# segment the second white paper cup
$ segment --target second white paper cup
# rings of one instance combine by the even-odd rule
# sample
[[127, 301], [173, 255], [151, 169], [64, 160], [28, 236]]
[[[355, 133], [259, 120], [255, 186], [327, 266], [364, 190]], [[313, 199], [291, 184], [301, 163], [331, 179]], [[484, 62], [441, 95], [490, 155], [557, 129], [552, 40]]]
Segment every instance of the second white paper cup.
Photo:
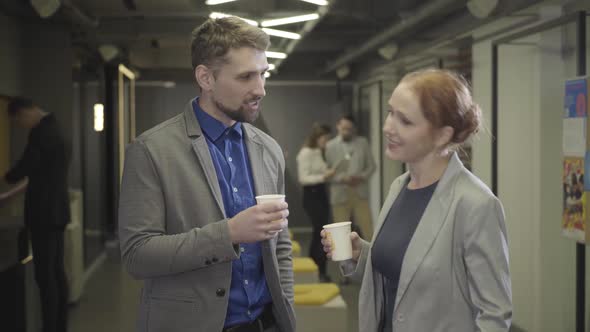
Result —
[[347, 260], [352, 258], [352, 243], [350, 238], [351, 228], [351, 224], [350, 220], [345, 222], [341, 222], [324, 225], [323, 227], [326, 232], [327, 236], [331, 239], [332, 251], [332, 261], [340, 261]]

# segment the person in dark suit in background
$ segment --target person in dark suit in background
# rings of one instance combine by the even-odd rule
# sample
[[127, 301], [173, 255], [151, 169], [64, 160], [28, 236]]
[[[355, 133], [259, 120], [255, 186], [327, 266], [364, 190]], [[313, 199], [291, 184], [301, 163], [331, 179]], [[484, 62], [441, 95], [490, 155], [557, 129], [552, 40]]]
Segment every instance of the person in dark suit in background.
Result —
[[10, 190], [0, 194], [0, 201], [5, 200], [26, 189], [24, 215], [25, 226], [30, 233], [35, 269], [35, 278], [40, 291], [43, 327], [43, 332], [62, 332], [67, 330], [67, 301], [68, 291], [64, 265], [64, 230], [70, 219], [67, 179], [69, 156], [67, 145], [54, 115], [44, 111], [28, 99], [19, 97], [13, 99], [8, 106], [9, 115], [17, 126], [29, 131], [28, 142], [20, 159], [14, 167], [5, 174], [4, 178], [7, 183], [16, 185]]

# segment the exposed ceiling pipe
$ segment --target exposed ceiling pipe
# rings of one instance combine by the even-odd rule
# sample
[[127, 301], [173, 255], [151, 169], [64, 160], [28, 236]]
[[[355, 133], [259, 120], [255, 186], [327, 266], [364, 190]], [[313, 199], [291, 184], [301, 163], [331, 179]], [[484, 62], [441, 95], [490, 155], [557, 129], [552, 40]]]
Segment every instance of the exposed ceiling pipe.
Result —
[[[447, 32], [431, 42], [426, 44], [415, 44], [405, 45], [399, 53], [396, 59], [380, 66], [378, 70], [382, 70], [389, 67], [400, 66], [411, 66], [416, 63], [433, 58], [431, 52], [459, 41], [466, 38], [470, 38], [474, 30], [496, 19], [498, 17], [490, 17], [468, 23], [467, 16], [464, 15], [463, 18], [456, 20], [464, 23], [449, 28]], [[495, 36], [527, 26], [531, 25], [540, 20], [540, 16], [535, 13], [530, 15], [512, 15], [515, 17], [521, 17], [522, 19], [514, 23], [474, 39], [470, 40], [471, 44], [492, 38]], [[522, 0], [518, 1], [513, 1], [497, 15], [499, 16], [511, 15], [514, 13], [540, 2], [542, 0]], [[418, 58], [408, 61], [406, 57], [420, 55]]]
[[367, 53], [374, 50], [398, 35], [417, 26], [428, 18], [446, 15], [457, 9], [457, 0], [435, 0], [429, 1], [418, 9], [413, 15], [405, 19], [402, 19], [361, 45], [339, 57], [327, 66], [325, 72], [331, 72], [344, 65], [352, 62]]
[[[288, 43], [286, 47], [284, 52], [288, 55], [293, 51], [300, 41], [304, 39], [306, 35], [310, 33], [314, 28], [322, 19], [326, 14], [328, 14], [338, 0], [331, 0], [327, 6], [321, 6], [318, 10], [319, 17], [317, 20], [307, 21], [299, 32], [301, 36], [300, 39], [292, 40]], [[275, 66], [276, 71], [284, 60], [285, 59], [278, 59], [278, 61], [274, 62]]]
[[62, 14], [69, 22], [90, 28], [94, 28], [98, 27], [98, 20], [87, 15], [70, 0], [30, 0], [32, 6], [40, 17], [44, 19], [51, 18], [59, 9]]
[[64, 0], [61, 7], [62, 11], [69, 21], [73, 23], [78, 24], [87, 28], [97, 28], [99, 24], [99, 20], [86, 14], [69, 0]]
[[131, 11], [135, 11], [137, 10], [137, 6], [136, 5], [135, 0], [123, 0], [123, 3], [127, 10]]
[[[466, 31], [462, 34], [455, 34], [456, 38], [451, 37], [452, 33], [443, 37], [437, 39], [431, 43], [424, 45], [405, 48], [399, 58], [381, 66], [376, 71], [383, 70], [383, 68], [400, 66], [405, 68], [408, 71], [419, 63], [432, 60], [437, 50], [443, 47], [449, 46], [458, 41], [465, 38], [472, 33], [476, 26], [466, 27]], [[494, 36], [502, 33], [508, 31], [531, 25], [539, 20], [539, 16], [532, 16], [530, 17], [524, 17], [523, 20], [509, 26], [493, 32], [486, 36], [470, 40], [471, 44], [491, 38]], [[406, 57], [416, 54], [420, 54], [420, 56], [410, 59]]]
[[467, 7], [470, 12], [476, 17], [482, 19], [486, 18], [493, 14], [498, 8], [499, 2], [501, 0], [471, 0], [467, 2]]
[[[494, 8], [498, 12], [484, 19], [469, 21], [467, 15], [473, 15], [473, 13], [469, 14], [464, 14], [462, 18], [455, 21], [465, 22], [449, 29], [449, 33], [444, 34], [436, 40], [426, 44], [413, 43], [403, 46], [394, 60], [379, 67], [383, 68], [403, 64], [405, 61], [405, 57], [417, 54], [422, 54], [427, 51], [436, 49], [468, 36], [473, 30], [500, 17], [512, 14], [536, 4], [543, 0], [513, 0], [509, 1], [502, 1], [501, 10]], [[532, 23], [540, 19], [538, 15], [530, 15], [525, 17], [525, 20], [517, 23], [511, 28], [515, 28]], [[325, 73], [335, 70], [329, 67]], [[424, 55], [423, 59], [429, 56]], [[393, 38], [394, 36], [389, 37]]]

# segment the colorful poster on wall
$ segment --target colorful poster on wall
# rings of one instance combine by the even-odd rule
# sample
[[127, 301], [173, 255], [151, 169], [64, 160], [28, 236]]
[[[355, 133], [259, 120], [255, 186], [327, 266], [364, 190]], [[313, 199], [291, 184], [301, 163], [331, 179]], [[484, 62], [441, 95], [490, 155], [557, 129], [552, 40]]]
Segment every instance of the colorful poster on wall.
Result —
[[562, 226], [563, 234], [578, 241], [583, 242], [585, 239], [586, 201], [586, 195], [584, 189], [584, 162], [582, 158], [565, 158], [564, 162], [563, 183], [563, 211]]
[[586, 152], [586, 118], [574, 117], [576, 118], [564, 118], [563, 121], [563, 148], [562, 146], [564, 156], [578, 157], [584, 157]]
[[587, 118], [589, 113], [588, 106], [588, 78], [576, 78], [565, 82], [565, 92], [562, 129], [563, 127], [563, 173], [562, 177], [563, 191], [562, 234], [584, 244], [590, 237], [590, 229], [588, 219], [588, 212], [590, 207], [587, 203], [587, 191], [590, 191], [590, 180], [584, 177], [590, 173], [590, 138], [587, 134], [589, 130]]
[[588, 86], [586, 78], [579, 78], [566, 81], [565, 92], [565, 101], [564, 118], [586, 117], [587, 111], [587, 100]]

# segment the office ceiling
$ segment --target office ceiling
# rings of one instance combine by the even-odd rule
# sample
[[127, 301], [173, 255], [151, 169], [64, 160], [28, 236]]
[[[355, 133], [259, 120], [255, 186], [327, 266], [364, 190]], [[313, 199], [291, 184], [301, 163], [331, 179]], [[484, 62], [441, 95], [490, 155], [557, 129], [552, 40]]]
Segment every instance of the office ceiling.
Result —
[[[288, 53], [285, 60], [268, 59], [278, 67], [273, 76], [286, 78], [325, 79], [337, 78], [338, 69], [345, 67], [350, 74], [345, 78], [355, 78], [368, 62], [380, 68], [380, 64], [392, 63], [380, 51], [386, 46], [394, 45], [392, 54], [396, 59], [410, 57], [428, 45], [441, 40], [453, 40], [445, 46], [452, 53], [470, 46], [470, 39], [461, 37], [464, 32], [488, 21], [534, 4], [540, 0], [327, 0], [328, 6], [320, 6], [300, 0], [239, 0], [213, 6], [206, 5], [204, 0], [44, 0], [49, 3], [60, 3], [60, 9], [53, 15], [45, 20], [59, 24], [67, 23], [72, 29], [72, 40], [80, 64], [87, 62], [97, 63], [99, 45], [113, 45], [120, 51], [116, 62], [122, 61], [144, 73], [183, 73], [190, 68], [190, 35], [192, 30], [206, 20], [211, 12], [221, 12], [261, 22], [265, 20], [314, 13], [319, 13], [320, 19], [313, 21], [276, 26], [271, 28], [300, 33], [300, 41], [271, 36], [271, 50]], [[31, 5], [32, 0], [0, 0], [0, 12], [27, 20], [42, 20]], [[478, 18], [468, 9], [467, 2], [484, 8], [489, 4], [496, 3], [496, 7], [489, 17]]]
[[[300, 0], [240, 0], [213, 6], [206, 5], [204, 0], [46, 0], [62, 2], [60, 10], [48, 20], [71, 24], [73, 40], [80, 58], [92, 56], [96, 57], [98, 47], [102, 45], [115, 45], [120, 51], [118, 61], [123, 60], [141, 72], [182, 72], [190, 68], [190, 35], [192, 30], [206, 20], [211, 12], [220, 12], [259, 21], [313, 13], [319, 13], [320, 18], [315, 21], [277, 26], [272, 28], [303, 34], [298, 41], [271, 36], [271, 50], [289, 53], [285, 60], [268, 59], [277, 65], [275, 76], [289, 78], [336, 78], [337, 69], [349, 64], [351, 74], [348, 78], [355, 76], [359, 64], [387, 62], [378, 52], [380, 47], [394, 43], [400, 50], [398, 56], [408, 56], [418, 47], [464, 31], [484, 21], [475, 17], [467, 9], [467, 0], [328, 0], [328, 6], [320, 6]], [[28, 1], [16, 0], [0, 0], [0, 11], [29, 19], [39, 19]], [[507, 13], [538, 1], [532, 0], [498, 0], [503, 13]], [[468, 0], [473, 3], [494, 3], [488, 0]], [[459, 40], [459, 44], [469, 44], [469, 41]], [[463, 45], [447, 45], [457, 48]]]
[[[141, 69], [190, 69], [189, 44], [191, 31], [205, 20], [212, 11], [226, 13], [258, 21], [314, 13], [320, 10], [321, 6], [298, 0], [241, 0], [213, 6], [206, 5], [204, 0], [71, 0], [84, 13], [98, 20], [94, 44], [113, 44], [124, 50], [133, 65]], [[307, 76], [334, 76], [334, 73], [325, 73], [328, 63], [348, 51], [357, 47], [368, 39], [395, 23], [412, 16], [427, 0], [332, 0], [328, 8], [309, 33], [296, 43], [286, 59], [279, 64], [278, 73], [284, 76], [295, 76], [303, 74]], [[431, 20], [425, 20], [418, 30], [425, 29], [438, 21], [463, 9], [465, 0], [447, 1], [454, 4]], [[280, 37], [271, 37], [271, 50], [284, 52], [293, 41]], [[299, 33], [306, 23], [295, 23], [272, 28]], [[404, 39], [419, 38], [416, 31], [400, 38]], [[89, 39], [88, 35], [81, 35], [79, 42]]]

